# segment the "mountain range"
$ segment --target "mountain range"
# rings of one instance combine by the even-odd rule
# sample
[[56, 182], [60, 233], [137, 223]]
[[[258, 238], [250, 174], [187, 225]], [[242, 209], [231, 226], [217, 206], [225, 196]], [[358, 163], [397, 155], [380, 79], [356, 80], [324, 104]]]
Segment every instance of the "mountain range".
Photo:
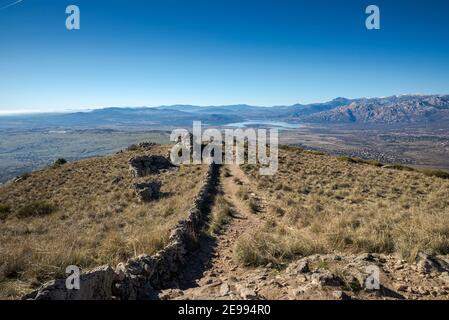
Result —
[[224, 125], [231, 123], [249, 120], [272, 120], [299, 123], [341, 124], [379, 124], [386, 125], [409, 124], [436, 124], [449, 125], [449, 95], [402, 95], [379, 98], [365, 98], [355, 99], [337, 98], [329, 102], [308, 104], [297, 104], [289, 106], [281, 106], [265, 107], [245, 105], [205, 106], [183, 105], [132, 108], [128, 107], [118, 107], [99, 109], [84, 112], [62, 113], [53, 113], [26, 115], [12, 115], [0, 117], [0, 129], [16, 129], [25, 128], [29, 129], [50, 128], [104, 128], [156, 126], [190, 126], [193, 120], [198, 120], [210, 125]]

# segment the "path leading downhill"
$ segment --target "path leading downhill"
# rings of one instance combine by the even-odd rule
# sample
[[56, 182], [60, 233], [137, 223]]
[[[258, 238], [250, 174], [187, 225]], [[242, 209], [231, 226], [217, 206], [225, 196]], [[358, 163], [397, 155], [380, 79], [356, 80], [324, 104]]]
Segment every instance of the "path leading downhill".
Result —
[[[237, 281], [247, 273], [248, 269], [235, 263], [233, 259], [233, 248], [236, 241], [241, 235], [252, 231], [261, 225], [265, 207], [265, 199], [255, 194], [255, 188], [238, 165], [228, 165], [230, 176], [222, 175], [221, 187], [223, 196], [235, 213], [221, 234], [217, 236], [215, 240], [204, 240], [199, 251], [195, 255], [195, 261], [191, 261], [180, 281], [180, 289], [170, 289], [162, 291], [160, 295], [161, 299], [228, 299], [249, 298], [256, 294], [249, 288], [242, 288]], [[260, 211], [256, 214], [251, 211], [247, 202], [241, 199], [236, 195], [242, 186], [247, 188], [251, 197], [255, 199], [259, 205]], [[213, 207], [211, 214], [219, 208]]]

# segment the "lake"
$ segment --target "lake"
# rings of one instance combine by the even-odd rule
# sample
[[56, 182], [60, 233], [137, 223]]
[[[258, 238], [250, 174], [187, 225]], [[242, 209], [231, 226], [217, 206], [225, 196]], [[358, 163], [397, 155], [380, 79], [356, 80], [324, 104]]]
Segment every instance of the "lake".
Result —
[[265, 121], [251, 120], [249, 121], [239, 122], [226, 124], [225, 126], [231, 127], [242, 128], [254, 126], [258, 126], [273, 127], [285, 129], [296, 129], [300, 127], [300, 125], [295, 123], [290, 123], [278, 121]]

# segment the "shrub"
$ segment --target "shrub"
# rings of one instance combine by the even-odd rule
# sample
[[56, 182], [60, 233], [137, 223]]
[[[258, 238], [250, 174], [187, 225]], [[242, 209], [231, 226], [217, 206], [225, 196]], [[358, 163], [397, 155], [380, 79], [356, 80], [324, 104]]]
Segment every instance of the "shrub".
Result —
[[406, 171], [417, 171], [414, 168], [400, 164], [401, 163], [392, 163], [394, 164], [389, 164], [384, 166], [388, 168], [388, 169], [392, 169]]
[[221, 197], [217, 199], [216, 206], [217, 210], [213, 212], [211, 220], [209, 224], [209, 230], [211, 234], [215, 234], [222, 230], [224, 226], [228, 224], [231, 220], [231, 218], [234, 213], [233, 209], [231, 208], [229, 203]]
[[355, 163], [356, 163], [355, 158], [354, 158], [347, 156], [338, 156], [337, 159], [344, 162]]
[[441, 170], [423, 169], [421, 170], [419, 170], [427, 176], [436, 177], [444, 179], [449, 179], [449, 172], [442, 170]]
[[59, 158], [55, 161], [54, 166], [59, 166], [63, 165], [67, 163], [67, 162], [68, 161], [63, 158]]
[[138, 150], [139, 146], [137, 144], [133, 144], [129, 146], [129, 148], [128, 146], [126, 150], [129, 151], [134, 151]]
[[0, 204], [0, 219], [5, 219], [7, 216], [11, 211], [11, 207], [8, 205], [4, 204]]
[[384, 164], [376, 160], [366, 160], [365, 163], [370, 165], [378, 167], [382, 167]]
[[28, 204], [23, 207], [17, 212], [17, 216], [20, 218], [32, 217], [36, 217], [48, 215], [54, 212], [56, 208], [51, 204], [48, 203], [44, 201], [35, 201], [29, 204]]
[[252, 234], [246, 234], [240, 237], [237, 241], [234, 248], [234, 259], [238, 262], [247, 265], [257, 266], [264, 265], [268, 263], [279, 264], [290, 261], [295, 258], [321, 252], [323, 250], [320, 244], [302, 237], [297, 233], [284, 233], [273, 230], [268, 230], [264, 231], [258, 230]]

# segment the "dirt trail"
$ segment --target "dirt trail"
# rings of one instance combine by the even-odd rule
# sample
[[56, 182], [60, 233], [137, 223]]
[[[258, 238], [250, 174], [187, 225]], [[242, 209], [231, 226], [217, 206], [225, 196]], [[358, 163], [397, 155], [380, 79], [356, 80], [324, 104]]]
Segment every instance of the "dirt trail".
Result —
[[[190, 254], [188, 262], [178, 280], [168, 289], [159, 292], [159, 299], [215, 300], [238, 299], [269, 299], [273, 300], [300, 299], [335, 299], [339, 300], [354, 299], [449, 299], [449, 267], [441, 273], [426, 271], [419, 263], [409, 264], [395, 256], [379, 254], [316, 254], [304, 257], [289, 263], [284, 270], [270, 264], [257, 267], [246, 267], [235, 263], [233, 256], [234, 245], [239, 237], [257, 230], [264, 222], [268, 215], [265, 209], [267, 204], [262, 194], [237, 165], [223, 167], [231, 174], [223, 174], [220, 183], [222, 195], [233, 209], [233, 218], [220, 235], [213, 237], [205, 235], [200, 239], [198, 248]], [[374, 266], [379, 268], [381, 285], [379, 290], [363, 289], [369, 274], [363, 271]], [[237, 194], [242, 186], [249, 190], [250, 199], [255, 199], [260, 211], [254, 214], [247, 200], [242, 200]], [[220, 208], [216, 203], [211, 209], [211, 215]], [[426, 259], [427, 266], [431, 266], [433, 260]], [[443, 260], [449, 266], [449, 258], [445, 256]]]
[[[249, 298], [254, 294], [251, 289], [239, 287], [238, 282], [239, 278], [244, 276], [248, 269], [235, 263], [232, 257], [234, 244], [241, 235], [251, 231], [261, 225], [265, 207], [265, 199], [255, 194], [255, 189], [248, 178], [237, 164], [228, 166], [230, 176], [223, 175], [221, 186], [224, 198], [234, 210], [234, 214], [230, 222], [221, 234], [217, 236], [215, 240], [209, 239], [204, 239], [200, 251], [195, 254], [196, 258], [186, 269], [186, 274], [181, 276], [180, 289], [171, 289], [162, 291], [160, 295], [161, 299], [224, 299]], [[255, 199], [259, 205], [259, 211], [256, 215], [250, 209], [248, 203], [237, 196], [237, 192], [243, 186], [248, 189], [251, 197]], [[212, 211], [218, 209], [212, 207]]]

